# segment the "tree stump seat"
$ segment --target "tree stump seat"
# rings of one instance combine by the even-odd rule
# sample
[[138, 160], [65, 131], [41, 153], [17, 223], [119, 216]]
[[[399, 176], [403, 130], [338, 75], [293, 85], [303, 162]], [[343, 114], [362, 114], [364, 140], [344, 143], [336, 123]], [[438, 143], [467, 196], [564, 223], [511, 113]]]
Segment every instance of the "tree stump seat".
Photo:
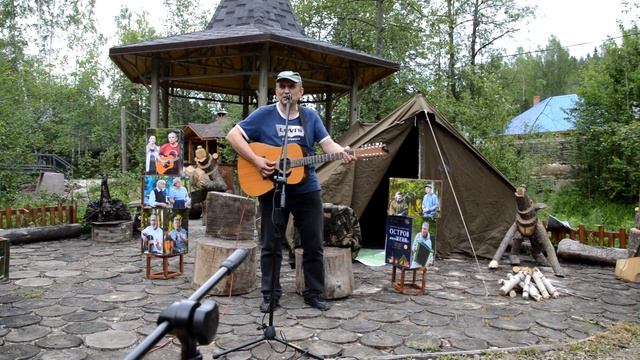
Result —
[[238, 295], [248, 293], [254, 289], [256, 281], [256, 257], [257, 245], [253, 240], [235, 241], [225, 240], [206, 236], [197, 242], [193, 277], [192, 284], [195, 288], [199, 287], [203, 284], [217, 271], [224, 261], [236, 250], [240, 248], [245, 248], [250, 252], [247, 257], [232, 273], [221, 280], [210, 292], [211, 295]]
[[[325, 281], [324, 294], [325, 299], [338, 299], [347, 297], [352, 294], [354, 285], [352, 266], [351, 248], [343, 247], [324, 247], [324, 279]], [[296, 292], [302, 294], [305, 287], [303, 268], [303, 249], [298, 247], [295, 251], [296, 275]]]

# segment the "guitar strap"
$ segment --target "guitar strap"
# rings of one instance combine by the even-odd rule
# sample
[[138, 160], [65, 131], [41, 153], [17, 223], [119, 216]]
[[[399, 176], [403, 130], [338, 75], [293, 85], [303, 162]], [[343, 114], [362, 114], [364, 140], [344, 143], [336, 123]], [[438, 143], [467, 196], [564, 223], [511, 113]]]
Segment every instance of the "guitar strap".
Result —
[[[304, 110], [306, 110], [303, 106], [299, 106], [299, 115], [304, 132], [303, 132], [305, 140], [305, 144], [306, 142], [308, 145], [307, 129], [306, 125], [306, 121], [304, 113]], [[310, 145], [313, 146], [313, 144]]]

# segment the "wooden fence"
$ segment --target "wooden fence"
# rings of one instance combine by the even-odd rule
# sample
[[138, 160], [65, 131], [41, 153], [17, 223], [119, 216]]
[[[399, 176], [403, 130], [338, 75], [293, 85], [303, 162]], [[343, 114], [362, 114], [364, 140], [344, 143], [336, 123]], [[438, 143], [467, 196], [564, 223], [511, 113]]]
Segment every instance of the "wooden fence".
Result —
[[70, 204], [60, 204], [56, 206], [44, 206], [33, 208], [27, 208], [13, 209], [6, 206], [4, 210], [0, 210], [0, 228], [7, 229], [24, 227], [56, 225], [77, 223], [77, 204], [74, 203]]
[[556, 244], [561, 240], [567, 237], [585, 244], [593, 246], [611, 247], [618, 248], [626, 248], [628, 239], [628, 235], [626, 230], [622, 228], [615, 232], [611, 232], [605, 231], [604, 225], [600, 225], [597, 230], [587, 230], [583, 224], [580, 224], [577, 229], [572, 228], [569, 230], [565, 229], [553, 230], [549, 230], [552, 243]]

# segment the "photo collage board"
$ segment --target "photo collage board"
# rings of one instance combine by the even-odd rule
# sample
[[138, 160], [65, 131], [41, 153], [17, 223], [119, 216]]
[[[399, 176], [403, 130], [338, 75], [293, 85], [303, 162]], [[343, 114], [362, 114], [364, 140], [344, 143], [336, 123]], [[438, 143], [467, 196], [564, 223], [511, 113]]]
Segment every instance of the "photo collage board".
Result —
[[387, 208], [386, 240], [385, 245], [385, 264], [410, 269], [417, 269], [434, 265], [437, 246], [437, 233], [441, 210], [443, 184], [441, 180], [390, 178], [389, 193], [389, 200]]
[[184, 135], [180, 129], [159, 129], [152, 128], [147, 130], [145, 153], [144, 175], [141, 186], [142, 212], [141, 217], [141, 252], [164, 256], [188, 253], [189, 246], [188, 235], [188, 228], [189, 210], [191, 206], [190, 191], [190, 179], [184, 176]]

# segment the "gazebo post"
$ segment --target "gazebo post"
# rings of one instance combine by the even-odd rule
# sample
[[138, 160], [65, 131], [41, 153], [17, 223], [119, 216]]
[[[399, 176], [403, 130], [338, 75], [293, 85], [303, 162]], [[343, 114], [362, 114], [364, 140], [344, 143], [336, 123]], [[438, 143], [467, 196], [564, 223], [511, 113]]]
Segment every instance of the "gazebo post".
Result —
[[269, 47], [267, 43], [263, 48], [260, 58], [259, 80], [258, 99], [258, 106], [266, 105], [268, 98], [268, 87], [269, 65]]
[[169, 89], [167, 85], [163, 83], [162, 87], [163, 91], [162, 96], [162, 119], [164, 129], [169, 127], [168, 117], [169, 119]]
[[158, 115], [159, 107], [158, 109], [159, 81], [159, 60], [155, 57], [153, 57], [152, 60], [151, 89], [150, 94], [150, 128], [158, 128]]
[[328, 132], [331, 133], [332, 122], [333, 102], [333, 94], [332, 92], [328, 90], [325, 94], [325, 126]]
[[355, 70], [352, 70], [353, 81], [352, 83], [350, 95], [350, 126], [356, 123], [358, 119], [357, 113], [358, 99], [358, 93], [357, 95], [358, 87], [357, 78]]

